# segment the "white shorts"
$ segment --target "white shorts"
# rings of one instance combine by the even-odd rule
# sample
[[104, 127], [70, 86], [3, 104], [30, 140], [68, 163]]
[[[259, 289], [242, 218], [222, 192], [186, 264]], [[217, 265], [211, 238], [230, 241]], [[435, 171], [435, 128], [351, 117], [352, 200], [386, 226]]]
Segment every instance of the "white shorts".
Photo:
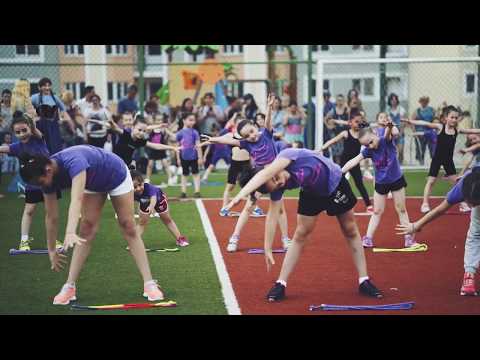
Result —
[[[127, 175], [124, 181], [118, 186], [114, 189], [108, 192], [107, 192], [111, 197], [120, 196], [128, 193], [134, 190], [134, 188], [132, 178], [130, 173], [130, 169], [126, 166], [127, 171]], [[90, 190], [84, 190], [84, 193], [89, 194], [96, 194], [100, 192], [88, 191]]]

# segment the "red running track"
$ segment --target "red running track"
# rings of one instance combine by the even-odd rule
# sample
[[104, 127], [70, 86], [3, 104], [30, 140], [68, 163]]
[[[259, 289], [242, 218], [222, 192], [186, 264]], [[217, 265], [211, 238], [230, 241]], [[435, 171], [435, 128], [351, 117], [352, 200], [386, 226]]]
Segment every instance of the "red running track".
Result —
[[[358, 279], [346, 243], [342, 236], [336, 218], [320, 214], [314, 235], [306, 247], [298, 265], [289, 280], [286, 299], [278, 303], [268, 303], [264, 298], [279, 274], [284, 254], [275, 254], [276, 266], [267, 274], [263, 255], [247, 254], [248, 248], [263, 248], [264, 218], [251, 218], [241, 237], [238, 253], [226, 253], [226, 247], [237, 218], [224, 218], [217, 215], [222, 203], [218, 200], [209, 200], [204, 203], [222, 252], [242, 314], [253, 315], [394, 314], [480, 314], [480, 297], [463, 297], [459, 295], [463, 272], [464, 243], [469, 221], [469, 215], [460, 215], [456, 208], [452, 215], [445, 215], [426, 227], [417, 237], [417, 242], [429, 244], [428, 252], [410, 253], [374, 253], [370, 250], [366, 250], [369, 273], [374, 282], [384, 293], [385, 297], [381, 300], [366, 298], [358, 294]], [[389, 248], [403, 247], [403, 237], [395, 235], [394, 228], [398, 221], [392, 201], [388, 201], [386, 210], [374, 240], [375, 246]], [[308, 312], [308, 305], [315, 304], [366, 305], [396, 303], [415, 300], [415, 308], [407, 311], [324, 311]], [[293, 237], [296, 221], [297, 200], [286, 200], [290, 237]], [[410, 218], [417, 220], [420, 216], [420, 199], [407, 199]], [[369, 216], [356, 216], [360, 232], [363, 236], [368, 226]], [[278, 228], [274, 248], [281, 246]], [[263, 199], [260, 204], [266, 212], [269, 203]], [[365, 211], [359, 200], [358, 211]], [[441, 200], [433, 200], [431, 205], [437, 205]]]

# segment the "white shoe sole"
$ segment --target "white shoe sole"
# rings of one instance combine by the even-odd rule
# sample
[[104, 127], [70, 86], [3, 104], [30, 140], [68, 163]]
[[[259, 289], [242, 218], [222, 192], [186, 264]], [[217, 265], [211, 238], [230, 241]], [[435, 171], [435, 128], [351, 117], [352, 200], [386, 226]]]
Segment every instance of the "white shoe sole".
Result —
[[143, 297], [147, 298], [147, 300], [152, 302], [155, 301], [163, 301], [165, 298], [164, 297], [157, 299], [150, 298], [146, 293], [143, 293]]
[[75, 295], [74, 297], [73, 297], [66, 302], [63, 303], [59, 302], [55, 302], [54, 300], [53, 305], [68, 305], [70, 302], [78, 300], [77, 299]]

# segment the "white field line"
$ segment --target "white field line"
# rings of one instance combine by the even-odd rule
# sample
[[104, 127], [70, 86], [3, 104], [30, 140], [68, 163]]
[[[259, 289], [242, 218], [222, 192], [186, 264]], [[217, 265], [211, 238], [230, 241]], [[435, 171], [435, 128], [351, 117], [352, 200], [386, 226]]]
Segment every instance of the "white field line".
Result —
[[236, 297], [233, 288], [221, 251], [206, 210], [202, 200], [198, 199], [195, 202], [200, 215], [204, 231], [207, 237], [214, 261], [217, 273], [220, 279], [222, 292], [227, 311], [229, 315], [241, 315], [241, 311]]

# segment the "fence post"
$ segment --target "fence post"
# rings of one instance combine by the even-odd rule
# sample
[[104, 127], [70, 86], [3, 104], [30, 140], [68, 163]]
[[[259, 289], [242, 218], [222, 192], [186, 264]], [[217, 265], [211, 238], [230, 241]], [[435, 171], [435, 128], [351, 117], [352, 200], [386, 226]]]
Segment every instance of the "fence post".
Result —
[[137, 45], [137, 55], [138, 53], [137, 61], [137, 65], [139, 76], [139, 81], [138, 85], [139, 89], [139, 106], [142, 117], [144, 113], [145, 93], [144, 71], [145, 69], [145, 56], [144, 45]]
[[[386, 110], [386, 64], [381, 62], [380, 67], [380, 111], [383, 112]], [[385, 57], [386, 59], [387, 46], [389, 45], [380, 45], [380, 58], [384, 59]]]
[[[308, 71], [307, 69], [308, 77], [308, 82], [307, 101], [308, 111], [307, 134], [307, 142], [306, 147], [310, 149], [314, 149], [315, 122], [312, 98], [313, 91], [312, 74], [313, 70], [312, 59], [312, 45], [308, 45]], [[323, 94], [317, 94], [317, 98], [319, 96], [323, 96]], [[317, 111], [323, 111], [323, 109], [317, 109]]]
[[316, 107], [317, 111], [315, 111], [316, 118], [315, 123], [315, 140], [314, 149], [320, 150], [323, 145], [323, 132], [324, 118], [323, 114], [324, 102], [323, 91], [324, 69], [324, 64], [322, 59], [318, 59], [316, 62], [317, 71], [316, 69], [316, 94], [317, 92], [316, 101], [317, 105]]

